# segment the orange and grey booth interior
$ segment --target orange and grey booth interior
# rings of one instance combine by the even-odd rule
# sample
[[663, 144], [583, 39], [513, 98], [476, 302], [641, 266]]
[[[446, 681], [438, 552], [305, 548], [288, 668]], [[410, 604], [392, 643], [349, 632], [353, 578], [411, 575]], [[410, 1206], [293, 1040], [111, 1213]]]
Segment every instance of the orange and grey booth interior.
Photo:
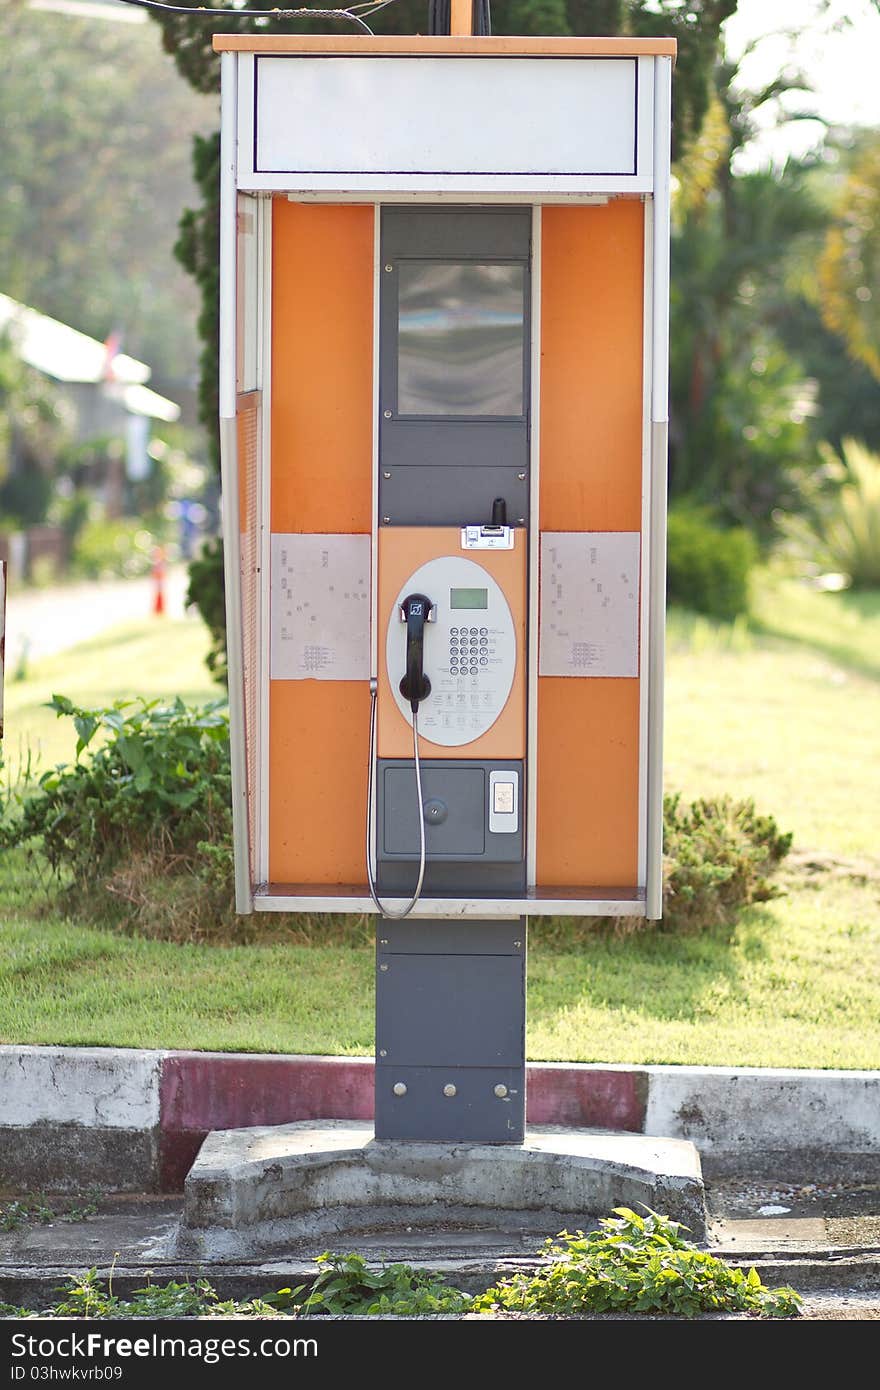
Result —
[[[243, 911], [375, 912], [377, 924], [377, 1136], [518, 1142], [524, 1130], [525, 926], [553, 913], [659, 915], [662, 700], [662, 539], [665, 510], [664, 328], [668, 130], [669, 40], [312, 40], [219, 38], [225, 75], [227, 250], [225, 405], [227, 604], [231, 620], [230, 696], [237, 739], [237, 874]], [[430, 130], [412, 97], [432, 85], [477, 102], [481, 85], [508, 99], [503, 120], [492, 107], [477, 148], [454, 101]], [[321, 102], [361, 100], [374, 83], [376, 125], [302, 123]], [[556, 125], [544, 84], [550, 79], [575, 124]]]

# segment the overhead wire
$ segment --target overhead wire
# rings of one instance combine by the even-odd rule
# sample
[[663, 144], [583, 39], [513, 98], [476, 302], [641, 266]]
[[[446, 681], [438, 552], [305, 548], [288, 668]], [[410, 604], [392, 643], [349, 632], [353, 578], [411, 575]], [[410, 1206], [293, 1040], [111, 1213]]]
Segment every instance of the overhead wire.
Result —
[[346, 7], [347, 12], [354, 15], [360, 15], [361, 18], [371, 18], [374, 14], [391, 5], [397, 3], [397, 0], [363, 0], [363, 3], [351, 5]]
[[181, 6], [169, 4], [162, 0], [118, 0], [121, 3], [153, 11], [171, 14], [192, 16], [201, 18], [227, 16], [231, 19], [246, 17], [268, 19], [323, 19], [353, 23], [360, 31], [372, 36], [373, 32], [360, 14], [356, 10], [366, 9], [368, 15], [374, 13], [393, 0], [379, 0], [379, 3], [358, 5], [350, 8], [322, 9], [305, 7], [262, 9], [242, 9], [229, 6]]
[[[364, 0], [343, 8], [314, 8], [303, 6], [292, 8], [251, 9], [232, 6], [186, 6], [170, 4], [165, 0], [117, 0], [120, 3], [160, 13], [204, 18], [227, 15], [231, 18], [286, 19], [321, 19], [351, 23], [371, 37], [375, 33], [365, 21], [393, 4], [398, 0]], [[450, 0], [428, 0], [428, 33], [433, 34], [450, 34]], [[474, 33], [479, 34], [491, 34], [490, 0], [474, 0]]]

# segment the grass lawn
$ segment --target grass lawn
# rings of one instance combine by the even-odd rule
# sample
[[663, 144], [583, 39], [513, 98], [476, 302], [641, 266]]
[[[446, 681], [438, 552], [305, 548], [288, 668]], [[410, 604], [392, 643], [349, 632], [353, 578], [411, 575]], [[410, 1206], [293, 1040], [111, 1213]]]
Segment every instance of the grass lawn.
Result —
[[665, 733], [665, 783], [690, 797], [721, 792], [753, 797], [758, 807], [775, 815], [783, 829], [794, 831], [796, 848], [824, 851], [835, 856], [875, 855], [875, 868], [880, 865], [877, 831], [880, 820], [880, 594], [860, 596], [817, 592], [789, 582], [758, 592], [758, 633], [747, 633], [738, 627], [718, 630], [705, 621], [673, 613], [669, 623]]
[[110, 705], [116, 699], [142, 695], [172, 700], [178, 694], [187, 702], [202, 703], [219, 698], [223, 691], [211, 679], [203, 662], [210, 643], [206, 628], [198, 617], [177, 620], [149, 618], [113, 629], [77, 647], [30, 663], [26, 680], [16, 681], [8, 674], [5, 695], [5, 734], [3, 748], [7, 761], [15, 767], [30, 755], [44, 768], [73, 757], [77, 738], [70, 719], [59, 719], [45, 705], [53, 693], [64, 694], [82, 706]]
[[43, 888], [34, 893], [24, 855], [16, 851], [3, 876], [3, 923], [0, 929], [0, 1041], [243, 1051], [286, 1051], [356, 1055], [369, 1050], [372, 1037], [372, 953], [369, 949], [292, 945], [209, 947], [137, 939], [66, 921], [54, 912]]
[[[743, 914], [735, 930], [682, 939], [653, 932], [615, 939], [575, 927], [546, 930], [536, 921], [530, 935], [528, 1049], [531, 1059], [871, 1068], [880, 1066], [880, 862], [875, 839], [880, 809], [880, 597], [822, 593], [767, 579], [759, 592], [754, 627], [721, 628], [676, 612], [670, 619], [666, 729], [667, 785], [693, 796], [721, 791], [751, 797], [796, 836], [791, 866], [781, 880], [787, 896]], [[320, 937], [237, 947], [181, 946], [129, 938], [65, 921], [17, 852], [0, 872], [0, 1041], [363, 1055], [373, 1048], [372, 956], [368, 927], [352, 926], [347, 942]], [[39, 742], [48, 763], [68, 753], [53, 715], [36, 707], [54, 690], [95, 704], [133, 692], [210, 699], [215, 692], [200, 662], [206, 643], [198, 624], [188, 622], [126, 627], [124, 643], [102, 640], [37, 665], [27, 683], [7, 687], [8, 754], [18, 734]]]

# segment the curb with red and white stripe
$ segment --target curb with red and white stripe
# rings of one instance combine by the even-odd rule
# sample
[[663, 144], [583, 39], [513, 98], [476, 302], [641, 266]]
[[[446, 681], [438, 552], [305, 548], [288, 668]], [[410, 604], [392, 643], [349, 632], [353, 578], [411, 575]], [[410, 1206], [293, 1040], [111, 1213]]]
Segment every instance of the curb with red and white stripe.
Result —
[[[0, 1049], [0, 1186], [21, 1190], [80, 1188], [93, 1184], [114, 1191], [178, 1191], [205, 1136], [210, 1130], [281, 1124], [304, 1119], [372, 1119], [373, 1107], [372, 1059], [4, 1045]], [[786, 1178], [791, 1181], [873, 1177], [880, 1171], [880, 1072], [598, 1064], [530, 1063], [527, 1073], [527, 1116], [530, 1124], [602, 1129], [692, 1140], [708, 1174]]]

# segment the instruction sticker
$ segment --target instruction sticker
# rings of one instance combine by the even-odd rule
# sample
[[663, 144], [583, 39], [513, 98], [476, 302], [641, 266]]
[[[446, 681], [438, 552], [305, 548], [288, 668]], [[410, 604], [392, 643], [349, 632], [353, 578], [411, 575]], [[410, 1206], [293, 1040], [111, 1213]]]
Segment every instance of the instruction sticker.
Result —
[[637, 677], [639, 653], [639, 612], [640, 534], [636, 532], [591, 532], [569, 533], [548, 532], [541, 535], [539, 675], [552, 676]]
[[274, 533], [271, 537], [270, 614], [270, 674], [272, 679], [367, 680], [370, 675], [370, 581], [371, 541], [369, 535], [333, 534], [304, 535]]

